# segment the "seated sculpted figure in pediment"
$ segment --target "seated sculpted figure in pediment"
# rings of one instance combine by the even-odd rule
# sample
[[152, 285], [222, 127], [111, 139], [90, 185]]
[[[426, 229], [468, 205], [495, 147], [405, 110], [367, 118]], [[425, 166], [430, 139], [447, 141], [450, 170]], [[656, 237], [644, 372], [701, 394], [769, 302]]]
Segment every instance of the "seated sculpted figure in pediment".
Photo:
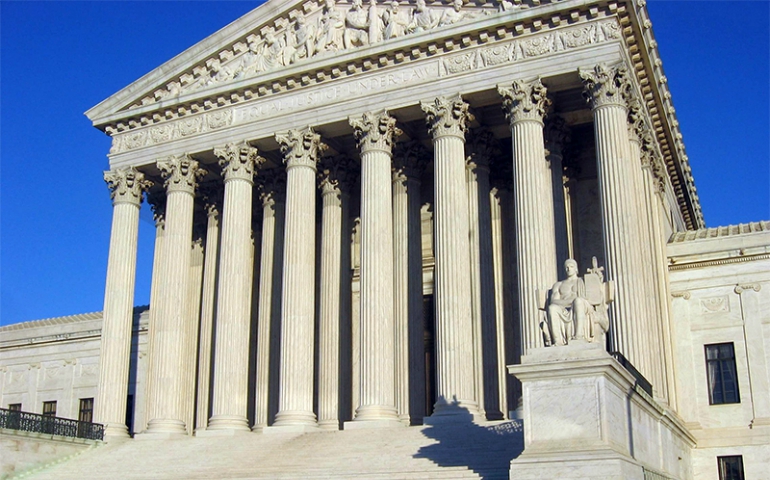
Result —
[[570, 343], [591, 342], [604, 343], [604, 337], [609, 327], [608, 310], [607, 304], [612, 301], [613, 287], [612, 282], [603, 283], [603, 267], [599, 267], [594, 256], [592, 266], [582, 278], [578, 276], [578, 266], [576, 261], [572, 259], [566, 260], [564, 266], [567, 277], [553, 285], [545, 307], [546, 319], [541, 326], [545, 339], [546, 345], [558, 346]]

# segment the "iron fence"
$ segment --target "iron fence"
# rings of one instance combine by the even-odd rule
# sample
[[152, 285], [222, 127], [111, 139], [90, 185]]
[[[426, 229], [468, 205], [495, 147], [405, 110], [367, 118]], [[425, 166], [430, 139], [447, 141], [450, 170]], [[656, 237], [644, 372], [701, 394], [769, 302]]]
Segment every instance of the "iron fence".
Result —
[[100, 424], [69, 419], [52, 416], [48, 416], [27, 412], [11, 410], [0, 408], [0, 428], [56, 435], [94, 440], [103, 440], [104, 434], [104, 426]]

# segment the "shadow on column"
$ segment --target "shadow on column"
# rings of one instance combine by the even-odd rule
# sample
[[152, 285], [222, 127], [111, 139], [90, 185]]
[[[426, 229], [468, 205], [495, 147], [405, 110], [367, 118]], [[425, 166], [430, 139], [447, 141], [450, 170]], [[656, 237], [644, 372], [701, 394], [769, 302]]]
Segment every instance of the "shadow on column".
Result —
[[[434, 444], [422, 447], [413, 458], [425, 458], [442, 467], [466, 467], [483, 478], [508, 478], [511, 460], [519, 456], [524, 448], [523, 423], [519, 420], [496, 423], [492, 425], [479, 425], [471, 422], [472, 418], [471, 414], [465, 410], [466, 417], [455, 423], [432, 426], [423, 428], [422, 432], [426, 437], [436, 440]], [[459, 403], [454, 399], [453, 404]]]

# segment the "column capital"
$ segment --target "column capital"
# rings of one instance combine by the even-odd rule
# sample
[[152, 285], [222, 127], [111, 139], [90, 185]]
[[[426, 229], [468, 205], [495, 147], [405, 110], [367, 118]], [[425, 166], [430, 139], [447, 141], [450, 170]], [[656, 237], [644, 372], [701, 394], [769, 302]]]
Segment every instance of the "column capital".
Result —
[[214, 217], [219, 218], [223, 204], [223, 189], [220, 184], [209, 183], [199, 186], [200, 195], [202, 200], [202, 204], [208, 218]]
[[556, 115], [558, 116], [550, 116], [545, 123], [544, 133], [545, 145], [548, 155], [557, 155], [562, 156], [566, 145], [571, 141], [571, 132], [563, 117]]
[[542, 123], [552, 102], [547, 96], [547, 88], [543, 84], [540, 78], [530, 82], [526, 82], [522, 80], [514, 80], [510, 88], [502, 85], [498, 85], [498, 92], [503, 98], [503, 107], [505, 114], [511, 125], [523, 121], [532, 121]]
[[434, 139], [445, 136], [455, 136], [464, 139], [468, 128], [468, 123], [475, 119], [469, 110], [469, 104], [463, 101], [459, 94], [451, 97], [447, 97], [441, 96], [434, 99], [433, 102], [421, 102], [421, 108], [426, 115], [426, 119], [431, 134]]
[[103, 173], [103, 177], [110, 191], [110, 195], [114, 205], [121, 203], [129, 203], [137, 206], [141, 204], [143, 193], [149, 189], [154, 183], [145, 179], [144, 174], [133, 167], [127, 167], [110, 170]]
[[157, 166], [165, 180], [164, 185], [168, 193], [177, 192], [183, 192], [193, 195], [198, 185], [198, 183], [208, 172], [199, 166], [199, 163], [187, 154], [181, 154], [159, 159], [157, 162]]
[[253, 184], [253, 179], [255, 168], [264, 162], [264, 158], [259, 156], [256, 148], [244, 141], [239, 143], [232, 142], [220, 147], [214, 148], [214, 155], [218, 157], [218, 162], [223, 170], [223, 176], [226, 183], [231, 180], [243, 180]]
[[165, 216], [166, 196], [165, 191], [156, 191], [154, 192], [148, 192], [147, 196], [147, 200], [152, 210], [156, 228], [162, 228], [165, 224]]
[[627, 101], [628, 94], [631, 88], [631, 83], [627, 67], [623, 64], [608, 66], [604, 63], [600, 63], [590, 70], [579, 69], [578, 72], [584, 84], [585, 89], [584, 95], [591, 105], [593, 109], [611, 105], [623, 107], [627, 107]]
[[357, 173], [354, 169], [353, 161], [345, 155], [337, 155], [322, 158], [319, 163], [320, 167], [319, 175], [319, 188], [323, 195], [333, 193], [340, 194], [344, 192], [349, 193], [357, 179]]
[[410, 179], [419, 180], [425, 168], [432, 158], [432, 153], [418, 140], [413, 140], [396, 144], [394, 153], [393, 170], [393, 180], [404, 179]]
[[466, 145], [466, 166], [470, 171], [484, 170], [488, 173], [492, 159], [501, 153], [493, 134], [489, 129], [483, 127], [475, 130], [470, 140]]
[[284, 161], [288, 169], [297, 166], [302, 166], [316, 169], [316, 165], [321, 153], [327, 149], [327, 146], [322, 142], [320, 134], [315, 133], [311, 127], [302, 130], [296, 129], [290, 130], [283, 134], [276, 134], [275, 137], [280, 146], [281, 151], [284, 156]]
[[396, 125], [397, 120], [386, 111], [380, 112], [366, 112], [360, 117], [349, 117], [349, 123], [354, 129], [354, 135], [357, 141], [358, 147], [361, 153], [365, 153], [371, 151], [383, 151], [390, 155], [392, 151], [394, 140], [403, 133]]
[[645, 120], [643, 108], [641, 102], [634, 96], [628, 96], [628, 128], [629, 140], [636, 142], [641, 144], [645, 131], [648, 128]]
[[265, 170], [261, 170], [257, 177], [257, 184], [259, 191], [259, 196], [263, 206], [271, 206], [284, 203], [286, 187], [286, 170], [279, 168]]

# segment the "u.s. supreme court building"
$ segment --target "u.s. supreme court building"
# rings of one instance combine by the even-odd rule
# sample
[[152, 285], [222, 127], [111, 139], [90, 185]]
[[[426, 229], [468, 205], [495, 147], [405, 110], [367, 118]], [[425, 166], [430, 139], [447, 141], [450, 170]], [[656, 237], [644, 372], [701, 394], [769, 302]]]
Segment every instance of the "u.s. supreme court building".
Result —
[[[88, 118], [113, 139], [106, 179], [114, 208], [103, 312], [0, 327], [0, 407], [76, 418], [91, 405], [94, 420], [106, 426], [106, 443], [37, 472], [38, 478], [537, 478], [729, 479], [762, 478], [770, 469], [770, 222], [706, 228], [645, 0], [382, 1], [340, 0], [270, 0], [87, 111]], [[133, 306], [140, 208], [152, 208], [156, 227], [150, 306]]]

